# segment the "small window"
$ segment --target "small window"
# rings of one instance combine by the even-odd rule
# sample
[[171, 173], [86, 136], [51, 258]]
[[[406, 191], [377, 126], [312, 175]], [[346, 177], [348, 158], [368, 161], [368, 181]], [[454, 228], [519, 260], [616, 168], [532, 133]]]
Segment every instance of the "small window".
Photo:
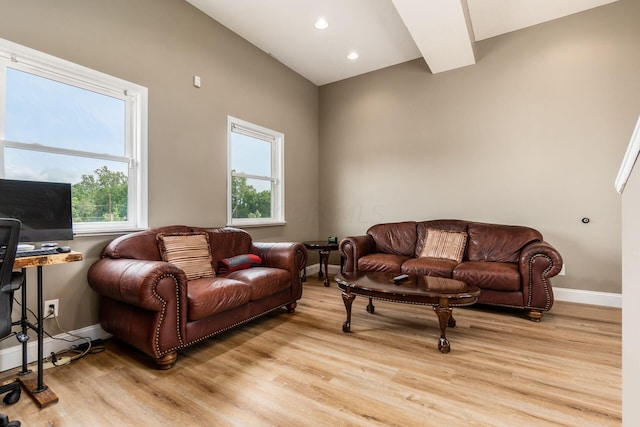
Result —
[[146, 121], [147, 89], [139, 86], [0, 39], [0, 173], [0, 177], [12, 179], [72, 183], [72, 215], [75, 234], [127, 231], [144, 228], [147, 224]]
[[283, 156], [284, 134], [231, 117], [228, 117], [228, 162], [229, 168], [228, 191], [228, 224], [238, 226], [248, 226], [284, 224], [284, 207]]

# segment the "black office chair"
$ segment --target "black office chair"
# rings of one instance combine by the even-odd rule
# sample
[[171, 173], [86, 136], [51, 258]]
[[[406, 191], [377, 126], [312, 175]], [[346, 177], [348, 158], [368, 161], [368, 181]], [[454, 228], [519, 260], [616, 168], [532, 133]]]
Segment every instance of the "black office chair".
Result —
[[[21, 223], [18, 219], [14, 219], [0, 218], [0, 333], [0, 340], [12, 335], [12, 327], [13, 323], [11, 318], [14, 291], [19, 289], [23, 282], [23, 277], [22, 273], [13, 272], [13, 266], [15, 259], [19, 238]], [[14, 381], [0, 386], [0, 394], [8, 393], [3, 400], [5, 404], [14, 404], [19, 400], [21, 393], [20, 382]], [[0, 427], [20, 427], [20, 421], [10, 421], [6, 415], [0, 413]]]

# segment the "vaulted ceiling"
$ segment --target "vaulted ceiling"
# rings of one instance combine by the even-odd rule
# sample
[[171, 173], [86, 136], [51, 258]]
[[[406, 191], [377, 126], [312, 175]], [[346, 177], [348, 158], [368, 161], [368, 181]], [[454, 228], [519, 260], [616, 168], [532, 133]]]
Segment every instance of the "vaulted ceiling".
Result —
[[[474, 64], [476, 60], [474, 53], [475, 42], [610, 3], [617, 0], [187, 0], [189, 3], [317, 85], [322, 85], [422, 57], [431, 73], [438, 73]], [[322, 30], [313, 26], [320, 17], [329, 25]], [[359, 56], [355, 59], [346, 58], [352, 51]]]

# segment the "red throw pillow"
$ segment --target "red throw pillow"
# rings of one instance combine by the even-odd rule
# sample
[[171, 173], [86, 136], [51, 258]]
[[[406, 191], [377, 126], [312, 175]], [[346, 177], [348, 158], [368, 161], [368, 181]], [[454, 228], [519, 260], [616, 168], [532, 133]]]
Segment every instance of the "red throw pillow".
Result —
[[219, 261], [219, 273], [223, 274], [252, 267], [261, 265], [262, 261], [258, 255], [252, 254], [246, 254], [224, 259]]

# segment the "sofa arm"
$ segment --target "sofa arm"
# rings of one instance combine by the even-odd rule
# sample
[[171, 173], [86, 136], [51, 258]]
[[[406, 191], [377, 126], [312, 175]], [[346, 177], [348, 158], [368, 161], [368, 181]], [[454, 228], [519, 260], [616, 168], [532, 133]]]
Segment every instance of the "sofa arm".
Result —
[[543, 311], [548, 311], [552, 306], [554, 301], [550, 278], [557, 275], [562, 269], [563, 261], [561, 255], [555, 248], [545, 241], [537, 241], [525, 246], [520, 254], [519, 267], [523, 285], [523, 294], [525, 307], [539, 309]]
[[173, 264], [160, 261], [149, 261], [123, 258], [119, 259], [103, 258], [94, 263], [89, 269], [87, 278], [90, 286], [102, 297], [100, 308], [100, 324], [108, 332], [155, 358], [158, 364], [164, 368], [170, 367], [175, 360], [177, 350], [183, 346], [186, 335], [187, 311], [187, 279], [185, 273]]
[[182, 303], [186, 303], [187, 278], [184, 272], [173, 264], [161, 261], [150, 261], [131, 259], [119, 259], [103, 258], [94, 263], [88, 270], [88, 281], [90, 286], [99, 294], [108, 298], [151, 311], [159, 311], [163, 309], [163, 304], [168, 300], [175, 300], [177, 296]]
[[252, 242], [251, 253], [260, 256], [263, 266], [283, 269], [290, 272], [292, 279], [292, 297], [296, 300], [300, 298], [302, 294], [302, 285], [300, 271], [306, 266], [307, 258], [307, 251], [303, 244], [295, 242]]
[[376, 248], [374, 239], [369, 235], [363, 235], [361, 236], [352, 236], [343, 238], [339, 244], [339, 251], [341, 256], [345, 260], [343, 270], [345, 272], [353, 272], [357, 271], [358, 259], [363, 256], [374, 253]]

